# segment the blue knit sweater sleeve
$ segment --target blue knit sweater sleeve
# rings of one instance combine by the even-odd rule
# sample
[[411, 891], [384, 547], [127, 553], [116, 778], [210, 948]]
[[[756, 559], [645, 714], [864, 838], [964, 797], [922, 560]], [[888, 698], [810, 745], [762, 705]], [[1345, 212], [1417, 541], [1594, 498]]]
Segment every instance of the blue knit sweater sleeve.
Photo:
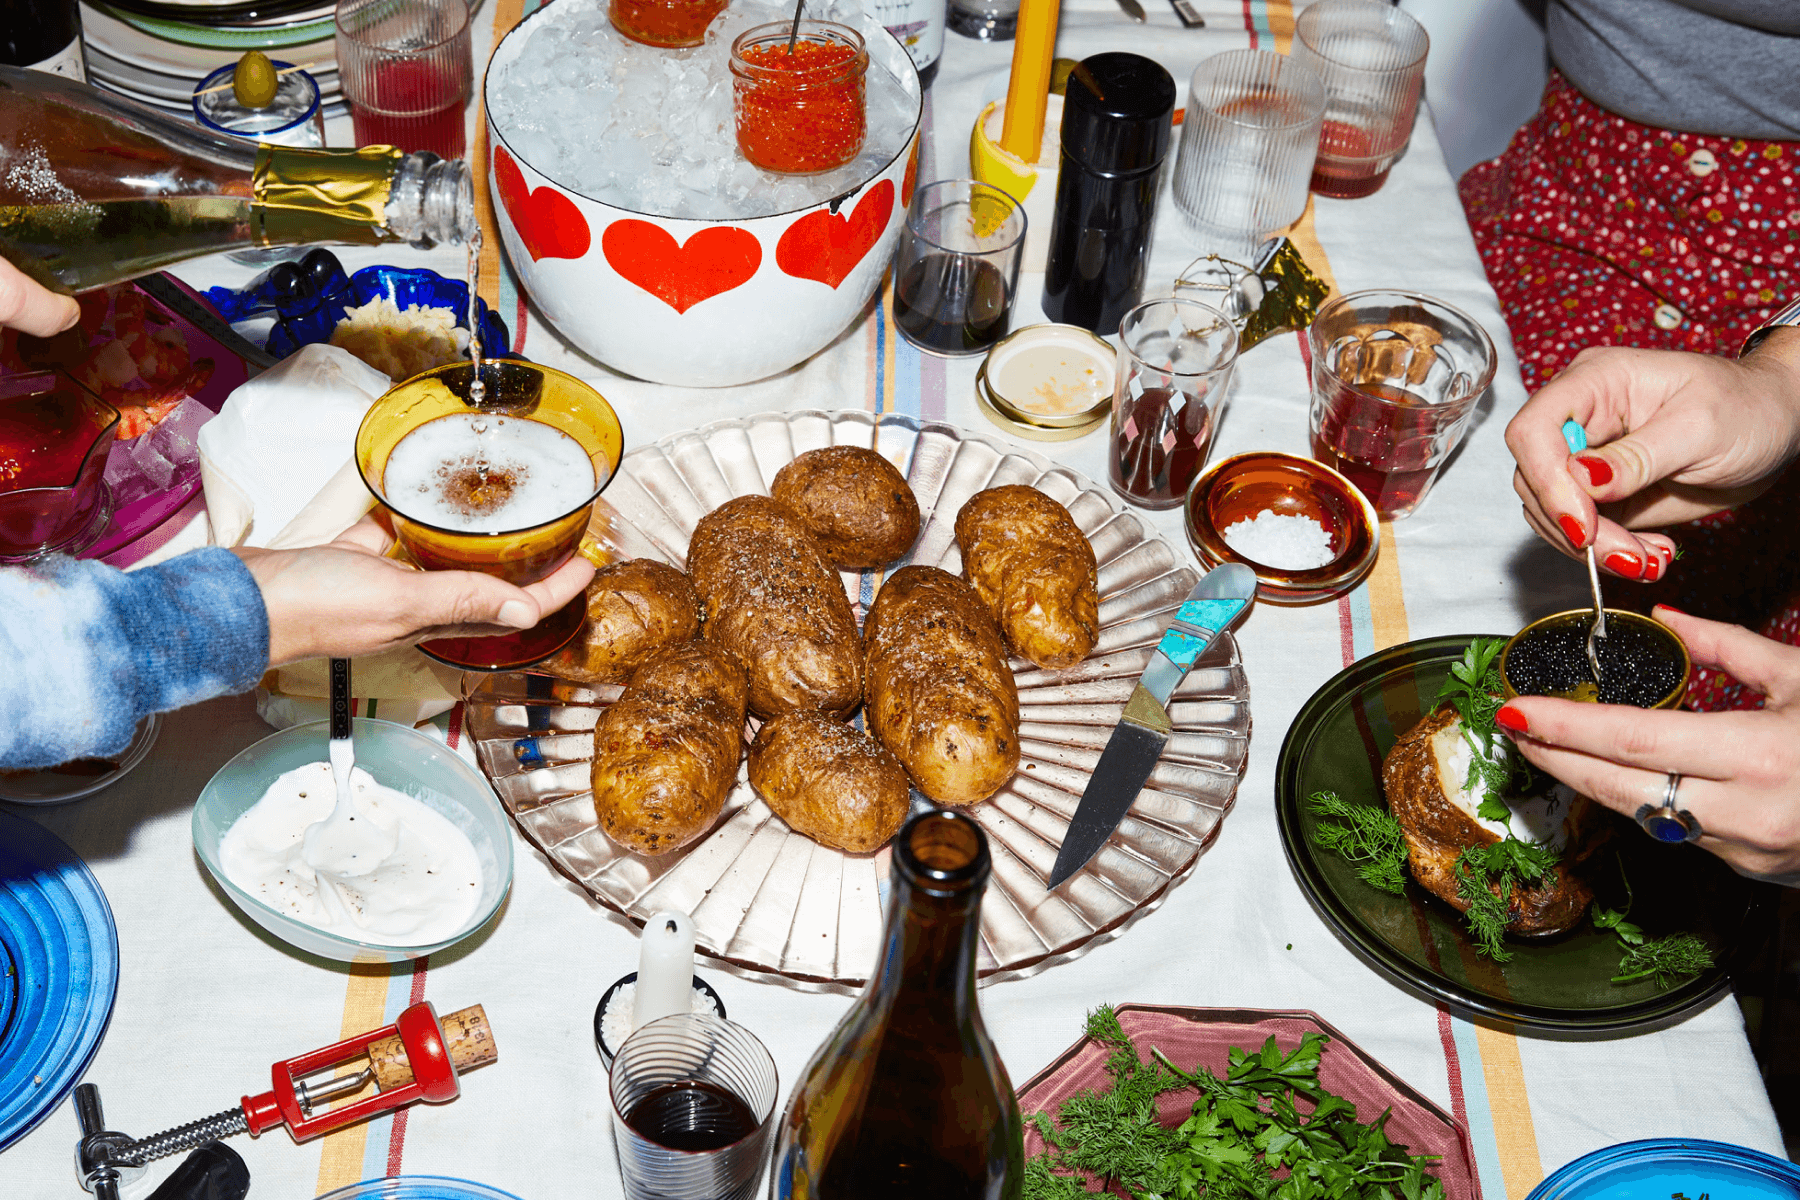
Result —
[[0, 768], [44, 767], [79, 757], [112, 755], [124, 750], [140, 718], [253, 687], [266, 668], [269, 640], [267, 614], [258, 588], [243, 562], [227, 550], [209, 547], [130, 574], [97, 563], [56, 556], [24, 568], [0, 568]]

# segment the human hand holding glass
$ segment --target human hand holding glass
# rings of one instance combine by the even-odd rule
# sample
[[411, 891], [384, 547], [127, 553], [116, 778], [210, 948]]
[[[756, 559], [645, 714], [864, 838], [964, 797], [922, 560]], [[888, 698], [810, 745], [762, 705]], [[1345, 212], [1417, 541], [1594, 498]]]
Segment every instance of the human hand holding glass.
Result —
[[[546, 579], [575, 556], [582, 544], [596, 498], [618, 468], [624, 439], [616, 413], [597, 391], [562, 371], [504, 358], [483, 364], [484, 399], [479, 406], [466, 401], [473, 372], [469, 363], [452, 364], [423, 373], [391, 389], [370, 410], [357, 434], [355, 458], [365, 483], [390, 512], [399, 551], [424, 570], [471, 570], [494, 576], [521, 588]], [[420, 644], [422, 651], [450, 665], [481, 670], [511, 670], [547, 658], [576, 635], [586, 610], [579, 595], [529, 630], [504, 636], [444, 638]]]
[[[1592, 543], [1599, 563], [1615, 575], [1648, 581], [1660, 579], [1674, 559], [1674, 542], [1663, 534], [1631, 532], [1684, 522], [1738, 505], [1763, 492], [1800, 449], [1800, 330], [1775, 330], [1755, 353], [1737, 362], [1711, 355], [1613, 347], [1584, 349], [1569, 367], [1529, 399], [1508, 425], [1505, 439], [1518, 465], [1513, 481], [1531, 525], [1549, 544], [1574, 557]], [[1572, 456], [1560, 432], [1570, 418], [1589, 431], [1590, 449]]]

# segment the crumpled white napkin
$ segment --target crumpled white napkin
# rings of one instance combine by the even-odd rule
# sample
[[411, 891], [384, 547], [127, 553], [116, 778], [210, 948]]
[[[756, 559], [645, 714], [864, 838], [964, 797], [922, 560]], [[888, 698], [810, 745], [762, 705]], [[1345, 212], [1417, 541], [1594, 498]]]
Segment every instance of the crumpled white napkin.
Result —
[[232, 392], [217, 417], [202, 428], [198, 440], [207, 507], [214, 543], [223, 546], [297, 547], [327, 542], [355, 522], [374, 503], [357, 472], [352, 456], [356, 432], [370, 405], [392, 385], [387, 376], [328, 343], [307, 346]]

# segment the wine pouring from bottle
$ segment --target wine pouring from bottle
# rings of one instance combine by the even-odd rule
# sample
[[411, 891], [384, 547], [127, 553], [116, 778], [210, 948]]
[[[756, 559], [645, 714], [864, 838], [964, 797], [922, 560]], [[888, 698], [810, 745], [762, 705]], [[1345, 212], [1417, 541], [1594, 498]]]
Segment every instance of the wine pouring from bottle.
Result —
[[259, 145], [208, 131], [159, 110], [63, 77], [0, 65], [0, 255], [53, 290], [73, 293], [132, 279], [171, 264], [219, 251], [321, 242], [372, 244], [404, 240], [422, 248], [470, 240], [477, 230], [470, 173], [466, 163], [376, 146], [353, 150], [322, 150]]
[[1022, 1123], [1015, 1093], [981, 1018], [975, 989], [980, 900], [992, 867], [986, 840], [976, 821], [960, 811], [933, 810], [913, 815], [892, 842], [892, 868], [883, 943], [872, 976], [853, 1007], [809, 1063], [777, 1128], [770, 1194], [775, 1200], [1018, 1200], [1024, 1181]]

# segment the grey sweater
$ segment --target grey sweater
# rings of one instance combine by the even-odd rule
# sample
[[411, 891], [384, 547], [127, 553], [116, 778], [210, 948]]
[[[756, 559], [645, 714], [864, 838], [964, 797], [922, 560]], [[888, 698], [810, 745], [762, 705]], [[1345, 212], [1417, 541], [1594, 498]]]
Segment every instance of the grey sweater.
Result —
[[1551, 60], [1584, 95], [1611, 111], [1643, 124], [1689, 132], [1759, 139], [1800, 140], [1800, 0], [1549, 0], [1545, 21]]

